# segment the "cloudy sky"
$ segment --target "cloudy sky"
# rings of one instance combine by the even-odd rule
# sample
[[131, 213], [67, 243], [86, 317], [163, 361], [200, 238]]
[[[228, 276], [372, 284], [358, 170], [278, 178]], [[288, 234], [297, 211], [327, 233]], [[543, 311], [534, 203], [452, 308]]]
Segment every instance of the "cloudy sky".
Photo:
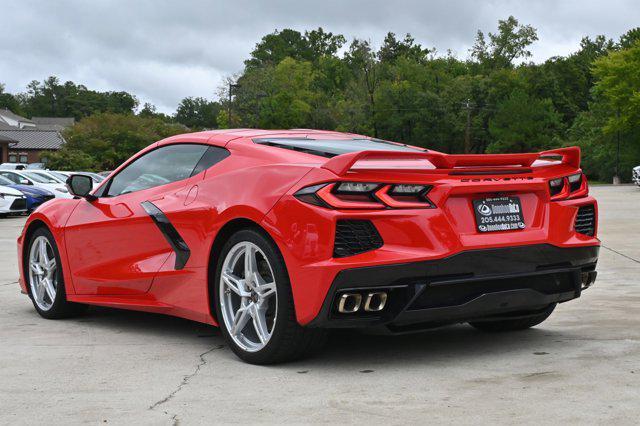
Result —
[[378, 47], [388, 30], [400, 35], [410, 32], [424, 47], [436, 47], [440, 53], [450, 49], [460, 58], [466, 58], [477, 30], [494, 31], [498, 20], [513, 15], [522, 22], [537, 27], [540, 40], [533, 46], [534, 60], [541, 61], [551, 56], [575, 52], [582, 36], [603, 34], [616, 39], [629, 29], [640, 24], [640, 7], [636, 0], [487, 0], [483, 1], [463, 0], [385, 0], [314, 0], [226, 0], [90, 0], [3, 0], [0, 30], [0, 80], [9, 92], [23, 92], [29, 81], [55, 75], [64, 81], [71, 80], [97, 90], [124, 90], [136, 95], [141, 101], [154, 103], [160, 111], [172, 113], [181, 99], [187, 96], [214, 97], [224, 77], [239, 72], [252, 49], [262, 36], [277, 29], [292, 28], [303, 31], [321, 26], [326, 30], [347, 36], [368, 39]]

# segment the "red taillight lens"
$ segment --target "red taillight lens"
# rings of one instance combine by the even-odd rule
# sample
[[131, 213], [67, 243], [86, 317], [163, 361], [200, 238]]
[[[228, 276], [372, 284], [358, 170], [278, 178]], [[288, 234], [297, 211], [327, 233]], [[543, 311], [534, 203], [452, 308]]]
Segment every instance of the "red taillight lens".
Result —
[[553, 201], [576, 198], [583, 197], [588, 195], [588, 186], [586, 177], [581, 172], [567, 176], [553, 179], [549, 181], [549, 189], [552, 202]]
[[428, 208], [435, 207], [426, 195], [432, 187], [427, 185], [367, 183], [357, 182], [338, 182], [305, 187], [294, 194], [296, 198], [307, 203], [328, 208], [345, 209], [372, 209], [395, 208]]

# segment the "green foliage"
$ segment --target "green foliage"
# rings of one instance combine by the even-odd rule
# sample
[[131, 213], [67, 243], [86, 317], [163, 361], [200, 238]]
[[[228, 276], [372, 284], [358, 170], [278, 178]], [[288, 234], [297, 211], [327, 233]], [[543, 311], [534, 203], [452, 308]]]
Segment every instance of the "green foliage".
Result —
[[281, 31], [276, 31], [263, 37], [251, 53], [251, 58], [244, 62], [247, 68], [258, 68], [266, 66], [274, 66], [283, 60], [288, 57], [298, 60], [309, 61], [316, 61], [323, 56], [330, 56], [334, 55], [346, 41], [343, 35], [334, 35], [330, 32], [325, 32], [321, 27], [316, 30], [307, 31], [304, 35], [297, 31], [290, 29], [285, 29]]
[[548, 148], [558, 145], [558, 138], [561, 128], [561, 122], [559, 114], [555, 110], [550, 99], [537, 99], [530, 96], [521, 90], [517, 89], [506, 99], [499, 104], [496, 114], [489, 122], [489, 132], [494, 140], [487, 148], [487, 152], [494, 153], [521, 152], [529, 152]]
[[14, 95], [4, 92], [5, 88], [4, 84], [0, 83], [0, 109], [7, 109], [17, 114], [22, 114], [22, 109], [20, 104], [18, 100]]
[[169, 136], [185, 132], [185, 128], [180, 125], [167, 123], [159, 118], [138, 116], [127, 114], [99, 113], [81, 120], [74, 126], [63, 133], [67, 143], [57, 152], [49, 155], [50, 168], [93, 170], [112, 170], [136, 152], [154, 142]]
[[138, 104], [137, 98], [126, 92], [99, 92], [88, 89], [84, 86], [68, 81], [62, 85], [56, 76], [51, 76], [41, 83], [35, 80], [27, 85], [27, 92], [18, 96], [22, 109], [27, 116], [73, 117], [77, 120], [101, 112], [108, 112], [121, 114], [133, 112]]
[[175, 116], [176, 121], [192, 129], [211, 129], [219, 127], [217, 119], [220, 112], [221, 107], [219, 103], [214, 101], [210, 101], [201, 97], [187, 97], [182, 100], [178, 106]]
[[529, 25], [520, 25], [517, 19], [511, 16], [507, 19], [498, 21], [498, 33], [488, 33], [488, 41], [481, 30], [477, 31], [476, 41], [471, 51], [472, 55], [480, 64], [488, 69], [504, 68], [513, 66], [513, 60], [520, 58], [527, 58], [531, 57], [531, 52], [527, 49], [532, 43], [538, 40], [536, 29]]

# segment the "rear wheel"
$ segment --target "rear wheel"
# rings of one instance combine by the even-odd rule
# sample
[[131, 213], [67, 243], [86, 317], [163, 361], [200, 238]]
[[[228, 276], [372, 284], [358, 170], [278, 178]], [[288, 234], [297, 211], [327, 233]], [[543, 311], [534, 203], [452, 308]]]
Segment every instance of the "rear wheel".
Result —
[[223, 334], [233, 351], [244, 361], [255, 364], [268, 364], [292, 360], [304, 356], [318, 348], [323, 342], [324, 330], [303, 328], [297, 323], [290, 284], [283, 258], [274, 243], [260, 233], [254, 230], [241, 230], [231, 236], [222, 249], [217, 263], [215, 281], [215, 305], [218, 321]]
[[490, 332], [502, 332], [524, 330], [535, 326], [541, 323], [547, 319], [555, 309], [556, 304], [552, 304], [541, 312], [533, 313], [524, 317], [498, 320], [492, 320], [472, 322], [468, 324], [479, 330]]
[[26, 277], [30, 296], [37, 312], [43, 317], [49, 319], [56, 319], [74, 316], [86, 310], [86, 305], [77, 304], [67, 301], [62, 270], [62, 266], [57, 246], [53, 237], [49, 230], [45, 228], [39, 228], [33, 234], [30, 239], [26, 260]]

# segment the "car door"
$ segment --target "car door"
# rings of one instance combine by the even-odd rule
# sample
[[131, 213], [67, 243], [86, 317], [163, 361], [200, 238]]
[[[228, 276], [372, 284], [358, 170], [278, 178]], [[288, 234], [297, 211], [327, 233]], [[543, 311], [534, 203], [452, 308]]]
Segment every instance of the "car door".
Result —
[[185, 191], [179, 191], [196, 180], [202, 179], [202, 175], [193, 175], [200, 160], [208, 149], [207, 145], [184, 143], [161, 146], [145, 153], [134, 160], [112, 177], [97, 191], [98, 199], [90, 201], [83, 198], [68, 220], [65, 232], [65, 242], [74, 288], [77, 294], [106, 295], [133, 295], [147, 292], [157, 271], [171, 255], [176, 253], [163, 231], [162, 224], [158, 224], [158, 215], [162, 214], [162, 209], [174, 209], [184, 205]]

